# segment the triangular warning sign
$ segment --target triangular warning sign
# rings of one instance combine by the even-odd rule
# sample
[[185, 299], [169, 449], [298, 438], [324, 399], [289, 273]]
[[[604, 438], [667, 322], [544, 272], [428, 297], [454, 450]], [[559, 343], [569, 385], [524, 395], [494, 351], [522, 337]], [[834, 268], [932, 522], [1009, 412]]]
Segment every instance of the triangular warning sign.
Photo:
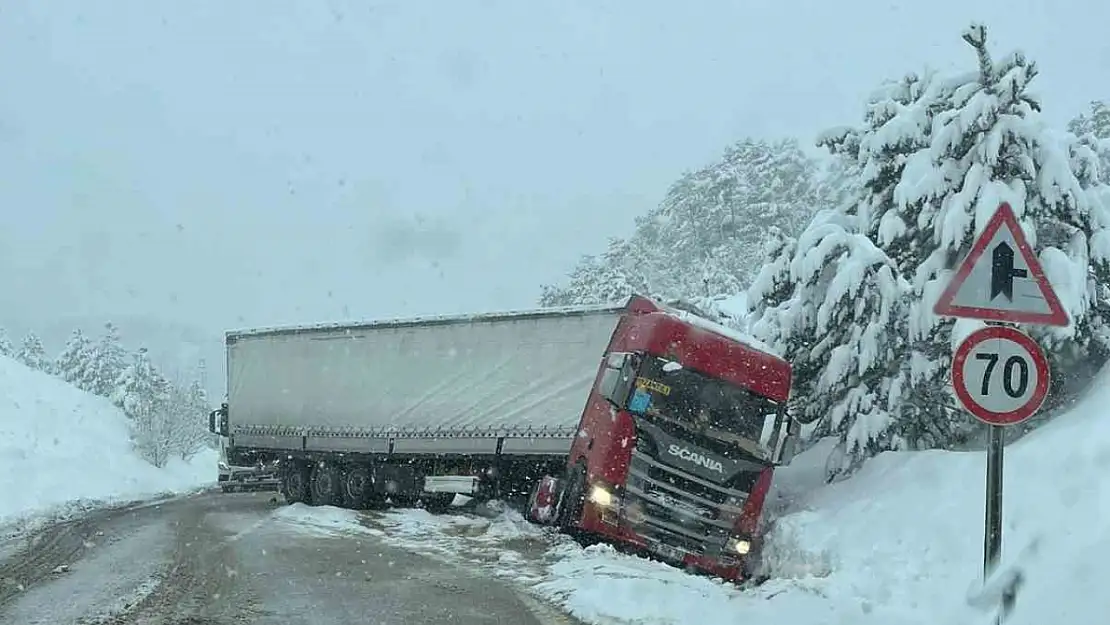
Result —
[[934, 314], [944, 316], [1006, 322], [1060, 326], [1069, 325], [1068, 317], [1024, 235], [1009, 204], [1003, 202], [992, 217], [934, 306]]

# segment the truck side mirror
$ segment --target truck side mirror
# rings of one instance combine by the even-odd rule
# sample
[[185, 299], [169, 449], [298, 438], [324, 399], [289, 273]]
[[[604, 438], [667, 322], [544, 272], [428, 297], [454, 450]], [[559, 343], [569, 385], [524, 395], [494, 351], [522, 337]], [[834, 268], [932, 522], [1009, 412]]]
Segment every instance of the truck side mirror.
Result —
[[778, 465], [788, 465], [796, 455], [800, 432], [800, 424], [790, 414], [784, 414], [785, 426], [782, 431], [776, 445], [772, 461]]
[[209, 413], [209, 426], [208, 428], [210, 432], [221, 436], [228, 436], [228, 425], [226, 405], [224, 407]]
[[639, 360], [634, 353], [611, 353], [606, 360], [598, 388], [600, 394], [619, 408], [625, 408], [635, 380], [635, 375]]
[[615, 403], [621, 408], [626, 408], [635, 382], [637, 368], [638, 370], [639, 360], [634, 354], [630, 354], [625, 360], [620, 370], [620, 377], [616, 387], [614, 395]]

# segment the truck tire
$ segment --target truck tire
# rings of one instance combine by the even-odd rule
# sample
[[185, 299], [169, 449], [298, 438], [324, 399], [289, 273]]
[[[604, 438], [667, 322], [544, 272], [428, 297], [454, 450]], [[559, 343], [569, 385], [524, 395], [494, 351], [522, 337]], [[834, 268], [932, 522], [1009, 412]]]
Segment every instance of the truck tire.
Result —
[[568, 476], [559, 515], [559, 527], [565, 530], [577, 530], [581, 517], [585, 498], [586, 468], [584, 464], [577, 464]]
[[348, 469], [345, 473], [343, 481], [343, 506], [352, 509], [364, 509], [367, 505], [373, 490], [369, 468], [363, 466], [355, 466]]
[[309, 489], [308, 470], [304, 466], [299, 463], [292, 463], [283, 470], [280, 489], [287, 502], [291, 504], [296, 503], [310, 503], [311, 494]]
[[343, 503], [343, 477], [338, 465], [330, 463], [318, 463], [313, 467], [310, 484], [312, 493], [313, 504], [320, 506], [337, 506]]

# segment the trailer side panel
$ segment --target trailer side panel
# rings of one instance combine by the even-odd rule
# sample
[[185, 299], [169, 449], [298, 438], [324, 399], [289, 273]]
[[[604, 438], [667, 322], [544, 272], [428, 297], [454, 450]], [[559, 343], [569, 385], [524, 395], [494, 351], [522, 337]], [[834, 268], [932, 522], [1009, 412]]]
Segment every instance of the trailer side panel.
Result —
[[573, 434], [600, 362], [621, 314], [619, 309], [583, 313], [475, 318], [427, 324], [389, 324], [228, 336], [228, 366], [231, 433], [237, 444], [281, 449], [330, 450], [376, 453], [427, 448], [429, 452], [465, 447], [480, 452], [497, 443], [489, 438], [551, 436], [563, 439]]

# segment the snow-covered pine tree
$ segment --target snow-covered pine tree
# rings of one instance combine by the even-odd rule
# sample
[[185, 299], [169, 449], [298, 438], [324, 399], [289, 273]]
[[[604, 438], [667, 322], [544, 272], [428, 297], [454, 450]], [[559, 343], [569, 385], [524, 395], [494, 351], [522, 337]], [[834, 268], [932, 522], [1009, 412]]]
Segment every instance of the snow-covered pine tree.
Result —
[[61, 352], [56, 359], [54, 365], [54, 371], [60, 378], [82, 390], [91, 391], [94, 379], [94, 347], [90, 339], [79, 329], [75, 329]]
[[1110, 105], [1100, 99], [1089, 102], [1089, 112], [1081, 114], [1069, 122], [1068, 130], [1079, 137], [1089, 134], [1093, 134], [1100, 138], [1110, 138]]
[[130, 418], [134, 445], [141, 455], [157, 467], [163, 467], [175, 448], [175, 425], [173, 412], [170, 408], [172, 387], [151, 362], [145, 348], [140, 348], [133, 356], [130, 364], [124, 368], [114, 385], [114, 390], [110, 398]]
[[16, 352], [7, 332], [3, 327], [0, 327], [0, 356], [13, 357]]
[[621, 303], [634, 293], [647, 294], [648, 286], [640, 270], [630, 243], [621, 239], [611, 238], [607, 250], [599, 256], [584, 256], [572, 271], [566, 284], [561, 286], [543, 285], [539, 304], [545, 307]]
[[791, 235], [796, 235], [813, 214], [817, 200], [817, 164], [803, 153], [794, 139], [771, 142], [753, 139], [743, 139], [728, 147], [720, 160], [696, 171], [686, 173], [673, 184], [659, 206], [637, 222], [637, 229], [632, 241], [637, 248], [654, 251], [651, 272], [657, 287], [666, 297], [690, 300], [738, 292], [758, 271], [762, 245], [772, 225]]
[[762, 246], [772, 226], [794, 236], [813, 214], [819, 198], [817, 163], [805, 155], [794, 140], [770, 142], [746, 138], [727, 148], [722, 158], [706, 167], [685, 174], [671, 186], [660, 205], [636, 221], [634, 233], [628, 240], [613, 239], [604, 255], [585, 257], [575, 268], [564, 286], [544, 286], [540, 304], [545, 306], [620, 301], [632, 291], [669, 301], [678, 300], [695, 302], [708, 310], [713, 299], [739, 293], [758, 270]]
[[122, 345], [117, 327], [110, 322], [105, 324], [105, 329], [103, 334], [94, 346], [91, 371], [90, 391], [98, 395], [110, 398], [114, 393], [116, 383], [128, 362], [128, 356]]
[[183, 388], [177, 389], [175, 402], [177, 409], [177, 422], [179, 433], [177, 437], [177, 452], [183, 460], [188, 460], [205, 446], [210, 436], [206, 427], [204, 418], [208, 411], [208, 398], [200, 380], [196, 379]]
[[16, 355], [17, 360], [30, 368], [49, 373], [53, 370], [40, 338], [32, 331], [24, 338]]
[[900, 394], [897, 354], [904, 336], [903, 299], [909, 285], [899, 276], [894, 262], [864, 235], [860, 217], [841, 210], [832, 209], [820, 211], [795, 243], [784, 238], [767, 246], [768, 261], [747, 293], [753, 308], [751, 331], [790, 360], [795, 368], [791, 412], [819, 434], [836, 433], [857, 456], [905, 446], [895, 422]]
[[[917, 321], [923, 313], [930, 322], [936, 321], [929, 310], [922, 310], [921, 285], [913, 282], [913, 278], [936, 247], [928, 218], [929, 202], [944, 194], [903, 200], [908, 184], [927, 185], [936, 178], [924, 178], [918, 170], [906, 175], [907, 166], [915, 157], [929, 161], [933, 121], [946, 107], [955, 88], [976, 78], [976, 73], [949, 80], [928, 72], [923, 77], [911, 73], [901, 80], [886, 82], [871, 97], [862, 127], [828, 131], [817, 142], [850, 163], [845, 168], [857, 172], [859, 177], [841, 209], [858, 217], [862, 232], [895, 263], [897, 275], [915, 284], [916, 292], [903, 295], [899, 332], [909, 331], [896, 342], [889, 384], [900, 394], [890, 403], [899, 439], [913, 446], [944, 445], [966, 435], [971, 423], [961, 413], [950, 409], [945, 376], [951, 353], [945, 336], [952, 323], [924, 329]], [[853, 465], [880, 448], [855, 447], [846, 439], [845, 462]]]
[[1068, 130], [1092, 147], [1099, 155], [1099, 170], [1098, 179], [1103, 184], [1110, 184], [1110, 105], [1103, 101], [1095, 100], [1090, 103], [1088, 113], [1079, 115], [1068, 123]]

